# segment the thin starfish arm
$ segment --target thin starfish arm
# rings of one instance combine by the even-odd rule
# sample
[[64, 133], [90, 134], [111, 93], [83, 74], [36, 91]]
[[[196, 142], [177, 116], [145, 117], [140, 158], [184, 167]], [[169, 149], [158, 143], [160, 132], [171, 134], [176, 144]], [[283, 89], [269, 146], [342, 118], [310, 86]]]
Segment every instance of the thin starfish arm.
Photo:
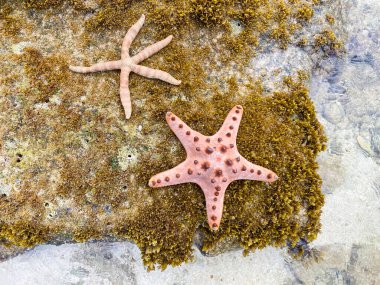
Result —
[[221, 222], [223, 211], [224, 198], [226, 189], [228, 185], [216, 186], [208, 183], [204, 185], [200, 185], [204, 193], [205, 198], [206, 202], [207, 220], [209, 225], [212, 230], [218, 230]]
[[120, 69], [121, 67], [121, 62], [119, 59], [118, 61], [114, 61], [100, 62], [90, 66], [91, 67], [75, 66], [69, 66], [69, 69], [72, 71], [80, 73], [86, 73], [102, 71], [115, 70]]
[[130, 96], [129, 85], [129, 79], [130, 69], [128, 68], [123, 68], [121, 69], [120, 78], [120, 97], [125, 113], [126, 120], [127, 118], [128, 120], [131, 116], [132, 109]]
[[269, 169], [263, 167], [252, 163], [245, 159], [246, 158], [241, 157], [241, 160], [239, 164], [239, 168], [236, 174], [235, 179], [238, 180], [254, 180], [268, 182], [270, 183], [276, 181], [278, 178], [277, 174]]
[[167, 112], [166, 119], [167, 123], [171, 129], [173, 131], [184, 147], [188, 156], [200, 152], [205, 151], [201, 147], [202, 143], [206, 140], [205, 136], [198, 132], [193, 130], [177, 116], [171, 112]]
[[143, 25], [145, 20], [145, 16], [143, 15], [142, 15], [137, 22], [133, 25], [131, 27], [127, 32], [125, 36], [122, 44], [121, 55], [122, 59], [129, 57], [129, 49], [133, 41]]
[[232, 144], [236, 145], [236, 140], [239, 127], [242, 117], [243, 113], [243, 109], [242, 106], [238, 105], [232, 108], [225, 119], [223, 123], [223, 124], [219, 130], [214, 136], [225, 138], [225, 140]]
[[178, 85], [182, 82], [181, 81], [176, 79], [169, 74], [169, 73], [156, 69], [149, 68], [144, 66], [133, 64], [131, 64], [130, 67], [132, 71], [140, 75], [148, 78], [157, 79], [167, 82], [174, 85]]
[[190, 164], [187, 160], [186, 160], [181, 163], [175, 167], [166, 171], [165, 171], [153, 176], [149, 181], [149, 186], [155, 188], [168, 186], [173, 185], [182, 184], [186, 183], [193, 182], [193, 178], [196, 174], [191, 171], [188, 170], [191, 169]]
[[162, 49], [168, 45], [171, 41], [173, 37], [171, 34], [170, 36], [169, 36], [163, 40], [160, 41], [147, 47], [140, 52], [136, 55], [132, 57], [133, 61], [137, 64], [148, 58]]

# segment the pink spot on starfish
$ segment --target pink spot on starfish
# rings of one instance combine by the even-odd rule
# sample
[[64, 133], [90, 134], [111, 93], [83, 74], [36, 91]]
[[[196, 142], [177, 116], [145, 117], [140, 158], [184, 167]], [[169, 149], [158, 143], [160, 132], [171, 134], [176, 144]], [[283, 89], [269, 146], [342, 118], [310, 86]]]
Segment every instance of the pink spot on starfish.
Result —
[[[166, 118], [168, 124], [186, 149], [187, 159], [175, 167], [152, 177], [149, 182], [149, 187], [159, 187], [187, 183], [196, 183], [201, 187], [205, 195], [208, 223], [211, 229], [216, 230], [219, 228], [221, 222], [225, 192], [229, 184], [235, 180], [257, 180], [267, 182], [273, 182], [279, 178], [274, 172], [258, 165], [253, 164], [240, 155], [237, 149], [236, 144], [237, 133], [244, 109], [240, 106], [235, 106], [228, 114], [221, 128], [214, 136], [207, 137], [193, 130], [188, 126], [179, 118], [172, 113], [168, 112]], [[197, 173], [203, 175], [192, 175], [193, 171]]]

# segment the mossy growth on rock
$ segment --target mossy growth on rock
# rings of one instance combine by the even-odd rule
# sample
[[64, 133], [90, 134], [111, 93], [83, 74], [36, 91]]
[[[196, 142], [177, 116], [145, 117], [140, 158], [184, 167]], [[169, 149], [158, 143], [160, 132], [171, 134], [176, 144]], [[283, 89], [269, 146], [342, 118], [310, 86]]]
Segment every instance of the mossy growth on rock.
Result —
[[24, 248], [32, 247], [39, 244], [43, 243], [47, 241], [48, 234], [47, 230], [36, 223], [32, 221], [16, 221], [15, 223], [5, 224], [0, 224], [0, 242], [7, 246], [12, 245], [16, 245], [20, 247], [26, 247]]
[[[206, 27], [219, 32], [231, 31], [231, 21], [238, 21], [248, 33], [265, 40], [268, 34], [279, 43], [280, 47], [286, 48], [287, 44], [292, 41], [292, 36], [304, 26], [313, 17], [315, 5], [319, 5], [318, 1], [306, 0], [218, 0], [205, 1], [201, 0], [191, 0], [187, 1], [175, 0], [170, 1], [140, 0], [130, 0], [126, 1], [114, 0], [101, 0], [94, 2], [97, 4], [90, 6], [86, 1], [76, 0], [63, 1], [59, 0], [21, 0], [25, 8], [43, 9], [60, 7], [64, 4], [72, 7], [78, 11], [94, 13], [85, 23], [87, 31], [114, 30], [129, 26], [131, 16], [135, 18], [142, 13], [146, 13], [149, 20], [153, 22], [160, 33], [172, 33], [176, 36], [188, 34], [189, 29], [195, 25]], [[242, 37], [240, 41], [249, 41], [249, 37]]]
[[[296, 0], [214, 1], [126, 1], [110, 0], [88, 1], [28, 1], [8, 1], [9, 6], [4, 13], [8, 17], [23, 17], [26, 24], [11, 33], [1, 33], [12, 45], [16, 36], [26, 41], [36, 41], [35, 46], [23, 48], [21, 52], [0, 54], [2, 65], [0, 72], [0, 146], [1, 150], [0, 179], [0, 243], [11, 246], [29, 247], [58, 238], [81, 242], [92, 239], [102, 239], [110, 236], [134, 241], [141, 249], [144, 263], [149, 269], [178, 265], [191, 259], [194, 234], [198, 228], [203, 232], [203, 250], [211, 252], [226, 240], [238, 243], [247, 252], [270, 245], [281, 246], [288, 242], [294, 245], [301, 237], [309, 241], [315, 239], [320, 227], [320, 216], [323, 200], [315, 157], [324, 147], [326, 140], [305, 86], [304, 73], [285, 78], [279, 93], [267, 94], [259, 80], [255, 80], [244, 72], [258, 45], [274, 39], [283, 48], [293, 42], [293, 36], [312, 15], [313, 2]], [[185, 158], [185, 151], [165, 122], [165, 113], [172, 110], [194, 129], [206, 135], [215, 133], [232, 106], [237, 104], [244, 105], [244, 114], [237, 141], [241, 154], [251, 161], [275, 171], [281, 178], [271, 185], [255, 181], [236, 181], [227, 188], [221, 229], [212, 233], [207, 226], [204, 196], [197, 185], [187, 184], [153, 190], [146, 185], [151, 176], [176, 165]], [[118, 95], [119, 74], [115, 72], [84, 75], [70, 72], [66, 66], [74, 61], [73, 51], [90, 45], [97, 47], [109, 30], [122, 33], [144, 13], [147, 17], [146, 23], [133, 44], [132, 51], [174, 33], [175, 38], [169, 46], [145, 61], [143, 65], [168, 71], [183, 82], [179, 87], [131, 74], [130, 84], [133, 112], [131, 119], [126, 122]], [[108, 50], [90, 49], [85, 65], [98, 60], [99, 54], [110, 60], [119, 57], [121, 40], [113, 38]], [[27, 29], [40, 27], [40, 20], [32, 14], [43, 15], [54, 23], [52, 30], [44, 29], [43, 33], [49, 34], [53, 48], [45, 49], [46, 42], [39, 44], [40, 39]], [[59, 33], [73, 33], [71, 29], [82, 32], [59, 51], [62, 39], [54, 41]], [[286, 25], [290, 22], [303, 24]]]
[[341, 54], [344, 50], [343, 42], [337, 38], [334, 32], [330, 29], [325, 29], [319, 33], [314, 36], [314, 41], [313, 45], [314, 49], [322, 51], [325, 57], [332, 56], [336, 56]]

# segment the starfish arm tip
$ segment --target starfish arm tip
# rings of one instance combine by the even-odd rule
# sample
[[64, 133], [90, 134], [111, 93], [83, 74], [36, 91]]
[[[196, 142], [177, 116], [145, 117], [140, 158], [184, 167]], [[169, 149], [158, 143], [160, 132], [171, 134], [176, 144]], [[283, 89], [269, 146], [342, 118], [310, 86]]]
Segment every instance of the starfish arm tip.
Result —
[[159, 175], [156, 175], [151, 177], [148, 183], [148, 186], [152, 188], [156, 188], [165, 186], [169, 186], [171, 184], [166, 183], [166, 181], [161, 181], [161, 179], [157, 177], [159, 177]]
[[270, 182], [270, 183], [274, 182], [279, 179], [279, 176], [277, 174], [273, 173], [273, 176]]
[[209, 224], [211, 231], [216, 232], [219, 230], [219, 224], [215, 224], [214, 222], [209, 222]]
[[272, 183], [279, 179], [279, 176], [278, 178], [277, 174], [270, 170], [268, 170], [264, 168], [262, 172], [263, 172], [264, 176], [259, 178], [259, 179], [256, 180], [262, 180], [263, 182]]
[[235, 105], [229, 112], [224, 121], [218, 132], [218, 135], [222, 135], [225, 134], [232, 139], [231, 143], [236, 144], [236, 139], [240, 123], [242, 118], [243, 112], [243, 107], [240, 105]]
[[141, 25], [143, 25], [145, 21], [145, 16], [143, 13], [138, 21], [139, 23], [141, 20]]
[[178, 117], [173, 113], [169, 111], [170, 112], [167, 112], [165, 117], [167, 122], [170, 127], [174, 121], [178, 120]]
[[152, 182], [154, 182], [153, 178], [151, 178], [148, 183], [149, 187], [154, 188], [155, 188], [155, 184]]
[[262, 172], [261, 179], [263, 182], [272, 183], [279, 179], [278, 175], [274, 172], [268, 169], [264, 168], [263, 167]]
[[132, 111], [130, 105], [123, 105], [124, 112], [125, 114], [125, 118], [130, 120]]
[[220, 219], [219, 221], [215, 221], [213, 220], [209, 217], [208, 216], [208, 221], [207, 221], [211, 231], [214, 232], [218, 231], [220, 226]]

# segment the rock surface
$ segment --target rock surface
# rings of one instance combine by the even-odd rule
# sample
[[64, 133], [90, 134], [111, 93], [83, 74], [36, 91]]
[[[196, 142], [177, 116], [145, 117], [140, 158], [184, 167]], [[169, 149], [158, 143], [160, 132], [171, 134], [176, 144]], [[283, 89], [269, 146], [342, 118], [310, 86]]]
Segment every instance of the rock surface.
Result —
[[[318, 59], [341, 53], [341, 45], [324, 10], [327, 6], [295, 0], [289, 6], [282, 0], [251, 2], [236, 6], [233, 1], [133, 1], [126, 3], [116, 0], [80, 1], [28, 1], [7, 1], [0, 9], [3, 40], [0, 44], [1, 74], [0, 121], [1, 152], [0, 177], [0, 244], [29, 248], [42, 243], [82, 242], [90, 240], [108, 240], [108, 236], [120, 240], [132, 240], [140, 247], [145, 265], [150, 269], [178, 264], [191, 259], [194, 232], [202, 233], [201, 246], [204, 253], [212, 255], [238, 245], [247, 252], [270, 245], [278, 247], [297, 243], [300, 238], [314, 240], [319, 232], [321, 210], [324, 200], [315, 156], [325, 148], [326, 137], [316, 115], [306, 84], [308, 71]], [[191, 127], [206, 135], [216, 132], [229, 109], [235, 105], [243, 105], [246, 109], [237, 141], [241, 155], [254, 163], [273, 170], [282, 178], [282, 182], [271, 184], [237, 181], [229, 186], [225, 196], [223, 222], [217, 233], [210, 231], [205, 222], [204, 196], [193, 183], [165, 187], [157, 191], [148, 186], [149, 177], [184, 160], [185, 151], [163, 120], [166, 111], [177, 113]], [[160, 81], [131, 76], [130, 83], [134, 113], [128, 121], [123, 117], [118, 94], [118, 72], [79, 74], [70, 71], [68, 65], [89, 65], [96, 62], [118, 58], [125, 29], [133, 24], [143, 14], [147, 14], [144, 27], [133, 42], [130, 54], [136, 54], [139, 49], [173, 34], [174, 40], [158, 53], [144, 61], [144, 65], [166, 71], [183, 81], [177, 87]], [[301, 66], [307, 72], [297, 72]], [[312, 55], [314, 60], [303, 60]]]
[[[323, 209], [321, 234], [309, 247], [304, 258], [300, 261], [291, 260], [284, 250], [269, 248], [259, 250], [245, 258], [238, 252], [230, 252], [214, 257], [204, 257], [196, 249], [194, 262], [160, 272], [147, 273], [142, 264], [137, 247], [127, 242], [119, 243], [93, 243], [61, 246], [47, 245], [40, 246], [21, 255], [0, 264], [0, 283], [9, 284], [78, 284], [198, 284], [300, 284], [376, 284], [380, 278], [379, 272], [380, 264], [379, 226], [380, 172], [379, 134], [380, 108], [380, 41], [378, 17], [380, 10], [379, 2], [375, 0], [345, 1], [334, 1], [330, 6], [339, 16], [336, 20], [347, 35], [346, 45], [347, 53], [340, 59], [327, 59], [314, 66], [315, 62], [305, 54], [301, 62], [313, 71], [311, 86], [311, 95], [316, 105], [317, 111], [329, 139], [327, 152], [319, 156], [320, 173], [324, 182], [323, 189], [326, 196], [326, 203]], [[269, 68], [271, 60], [282, 62], [285, 67], [290, 61], [295, 69], [301, 63], [286, 56], [288, 52], [292, 55], [292, 48], [284, 52], [280, 51], [258, 56], [258, 67], [263, 61], [262, 68]], [[268, 91], [274, 88], [272, 77], [267, 84]], [[254, 72], [258, 70], [253, 63]], [[277, 76], [274, 71], [271, 76]]]

